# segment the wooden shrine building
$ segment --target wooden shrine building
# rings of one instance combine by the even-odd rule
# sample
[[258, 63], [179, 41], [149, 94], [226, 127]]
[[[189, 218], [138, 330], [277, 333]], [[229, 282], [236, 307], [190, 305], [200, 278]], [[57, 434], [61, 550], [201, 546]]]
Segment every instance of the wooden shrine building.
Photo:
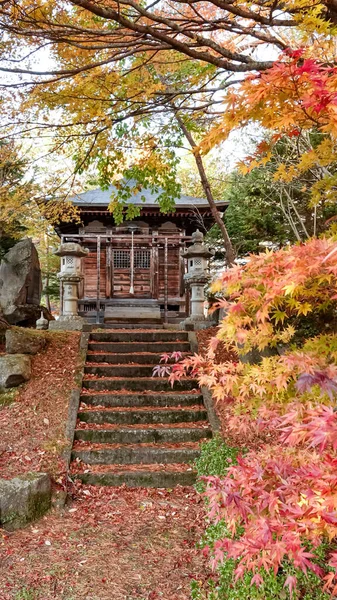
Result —
[[[96, 189], [74, 196], [71, 200], [80, 209], [81, 224], [65, 223], [57, 227], [62, 242], [75, 241], [89, 249], [89, 254], [82, 261], [83, 280], [79, 290], [79, 314], [91, 321], [101, 322], [108, 321], [107, 315], [112, 307], [133, 306], [135, 315], [145, 307], [152, 307], [160, 312], [162, 320], [174, 322], [189, 314], [189, 298], [184, 283], [184, 275], [186, 271], [186, 261], [182, 256], [190, 242], [192, 233], [198, 228], [205, 233], [214, 223], [208, 203], [205, 199], [182, 195], [176, 202], [176, 211], [168, 215], [161, 214], [155, 195], [148, 190], [143, 190], [132, 197], [130, 203], [140, 206], [140, 216], [131, 221], [125, 221], [120, 225], [116, 225], [112, 215], [108, 209], [113, 188], [104, 191]], [[221, 202], [217, 205], [221, 211], [225, 210], [227, 203]]]

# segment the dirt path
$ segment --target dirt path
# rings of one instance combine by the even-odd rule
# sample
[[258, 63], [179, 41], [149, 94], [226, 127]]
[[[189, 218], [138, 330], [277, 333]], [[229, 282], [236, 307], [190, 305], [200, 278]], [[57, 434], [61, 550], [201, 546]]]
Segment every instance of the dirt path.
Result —
[[157, 600], [186, 600], [190, 598], [190, 581], [194, 578], [202, 581], [207, 576], [207, 566], [201, 552], [195, 547], [203, 532], [203, 512], [202, 501], [192, 488], [177, 488], [171, 491], [164, 490], [113, 488], [96, 488], [88, 486], [78, 489], [74, 502], [61, 513], [51, 513], [37, 523], [23, 530], [9, 534], [0, 530], [0, 600]]

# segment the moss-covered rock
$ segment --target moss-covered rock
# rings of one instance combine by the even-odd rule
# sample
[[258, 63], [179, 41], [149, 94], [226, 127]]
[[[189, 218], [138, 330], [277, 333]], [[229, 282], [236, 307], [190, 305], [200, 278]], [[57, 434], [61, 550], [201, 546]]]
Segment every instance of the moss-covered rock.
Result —
[[15, 530], [40, 517], [50, 509], [51, 503], [51, 480], [49, 474], [39, 473], [28, 473], [10, 480], [0, 480], [0, 526], [8, 530]]
[[32, 329], [15, 327], [6, 330], [6, 352], [9, 354], [29, 354], [33, 355], [43, 350], [47, 342], [43, 333]]

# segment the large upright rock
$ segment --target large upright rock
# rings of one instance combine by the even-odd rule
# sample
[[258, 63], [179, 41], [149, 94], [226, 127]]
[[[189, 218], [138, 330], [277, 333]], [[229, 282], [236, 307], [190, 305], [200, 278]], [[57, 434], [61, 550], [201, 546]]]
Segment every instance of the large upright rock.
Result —
[[36, 307], [40, 305], [42, 286], [40, 265], [37, 251], [31, 239], [28, 238], [20, 241], [6, 253], [0, 265], [0, 310], [10, 323], [19, 322], [16, 317], [11, 318], [17, 311], [18, 307], [27, 305]]

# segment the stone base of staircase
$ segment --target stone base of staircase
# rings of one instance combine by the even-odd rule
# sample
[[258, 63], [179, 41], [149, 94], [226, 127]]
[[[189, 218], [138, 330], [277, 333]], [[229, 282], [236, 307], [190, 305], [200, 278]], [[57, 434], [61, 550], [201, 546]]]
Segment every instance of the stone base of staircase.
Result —
[[158, 364], [162, 353], [181, 351], [184, 356], [190, 352], [187, 332], [157, 329], [137, 330], [109, 330], [92, 332], [90, 336], [78, 419], [73, 448], [71, 470], [72, 476], [87, 484], [116, 486], [169, 487], [194, 484], [195, 478], [193, 463], [199, 455], [200, 443], [212, 436], [202, 396], [196, 381], [190, 378], [184, 378], [172, 389], [168, 379], [151, 376], [154, 366]]
[[131, 324], [135, 323], [139, 325], [143, 324], [160, 324], [162, 322], [159, 305], [155, 306], [136, 306], [138, 307], [130, 306], [124, 307], [120, 306], [110, 307], [106, 307], [104, 314], [104, 323], [108, 324], [115, 323], [120, 323]]
[[171, 488], [177, 485], [188, 486], [195, 484], [195, 473], [191, 467], [187, 467], [179, 471], [169, 470], [153, 471], [150, 465], [139, 465], [136, 471], [126, 470], [118, 472], [109, 471], [105, 472], [96, 472], [92, 470], [88, 473], [77, 474], [77, 478], [81, 480], [83, 484], [96, 485], [102, 485], [118, 487], [125, 484], [128, 487], [148, 487]]

